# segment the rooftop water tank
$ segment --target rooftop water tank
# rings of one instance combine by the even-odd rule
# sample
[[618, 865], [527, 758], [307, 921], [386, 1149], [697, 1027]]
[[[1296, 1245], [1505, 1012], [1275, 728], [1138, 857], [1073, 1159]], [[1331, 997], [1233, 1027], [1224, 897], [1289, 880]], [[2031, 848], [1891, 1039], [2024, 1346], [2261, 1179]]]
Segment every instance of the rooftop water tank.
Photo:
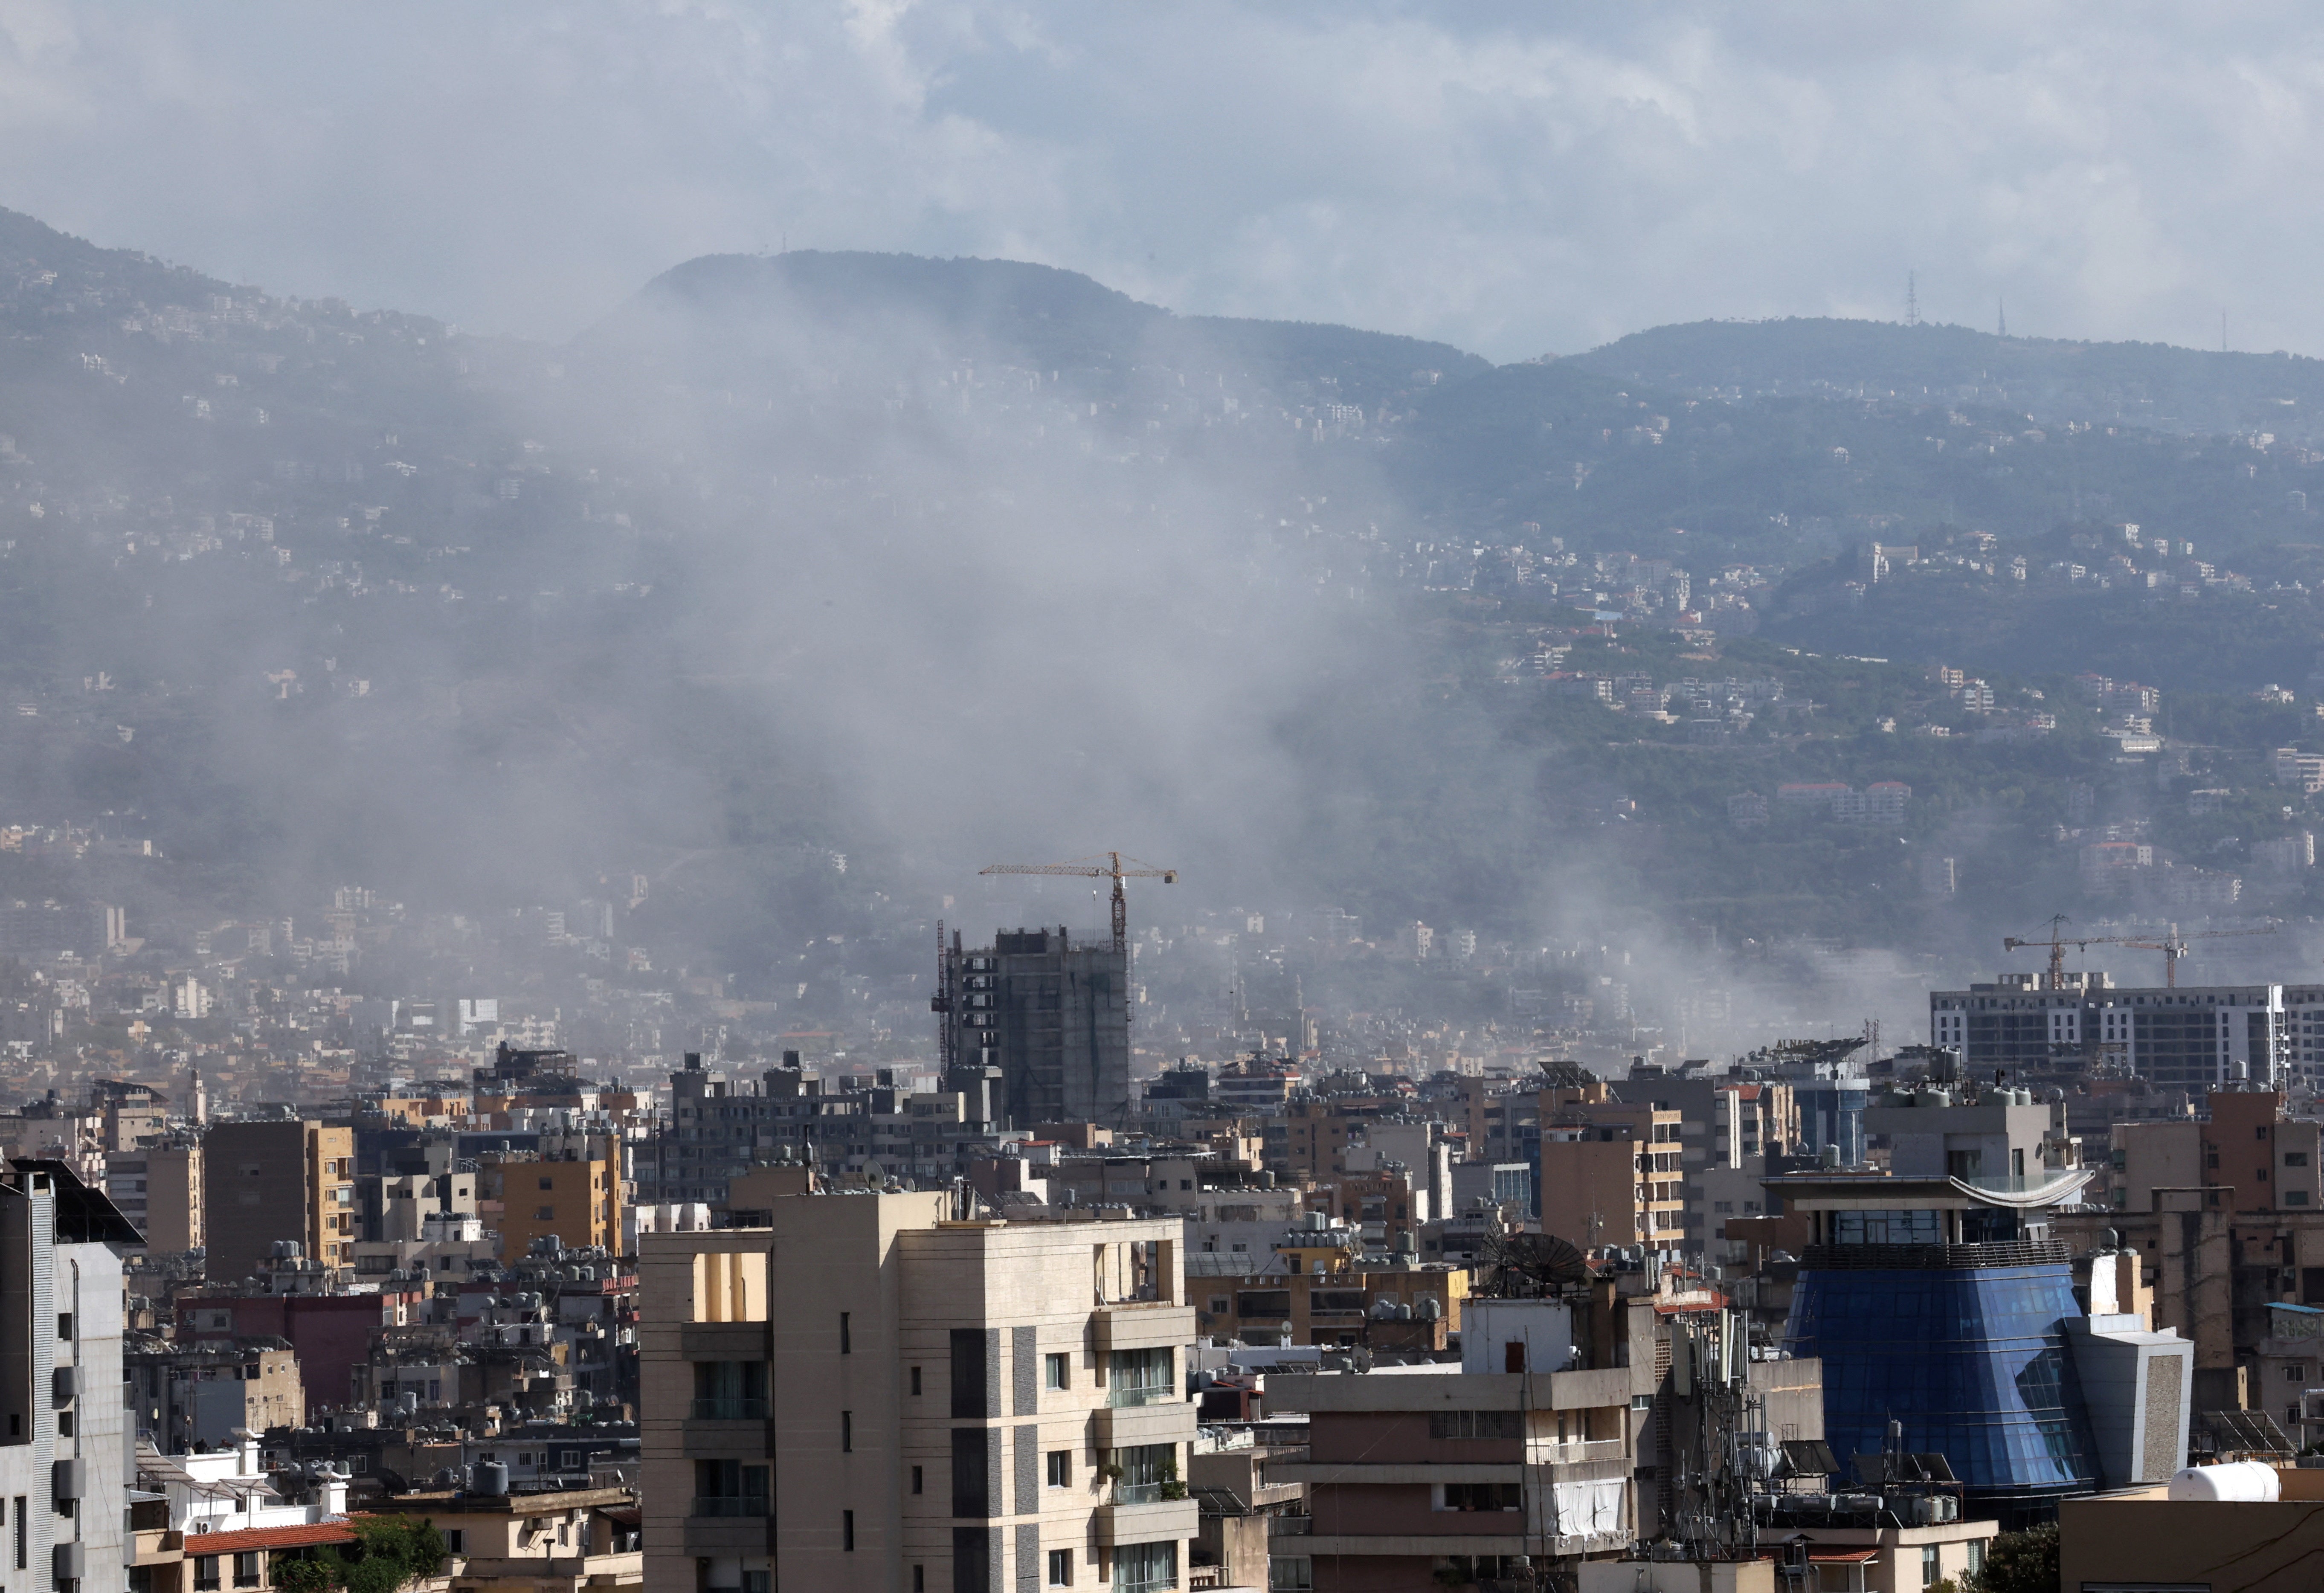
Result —
[[2241, 1461], [2216, 1465], [2187, 1468], [2175, 1474], [2168, 1487], [2168, 1499], [2175, 1501], [2276, 1502], [2280, 1496], [2280, 1481], [2275, 1469], [2258, 1461]]

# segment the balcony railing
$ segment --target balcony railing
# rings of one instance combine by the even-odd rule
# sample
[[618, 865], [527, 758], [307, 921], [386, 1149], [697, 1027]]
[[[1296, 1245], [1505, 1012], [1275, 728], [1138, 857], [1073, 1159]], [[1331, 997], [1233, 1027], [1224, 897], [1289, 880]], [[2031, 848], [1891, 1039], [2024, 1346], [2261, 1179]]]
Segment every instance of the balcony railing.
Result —
[[1174, 1402], [1181, 1397], [1174, 1386], [1114, 1386], [1108, 1391], [1107, 1403], [1110, 1407], [1121, 1408], [1152, 1405]]
[[1177, 1580], [1174, 1574], [1166, 1573], [1152, 1578], [1141, 1579], [1118, 1578], [1112, 1584], [1113, 1593], [1162, 1593], [1176, 1588]]
[[742, 1421], [762, 1421], [769, 1416], [769, 1402], [762, 1398], [695, 1398], [691, 1404], [691, 1417], [696, 1420]]
[[692, 1514], [696, 1518], [763, 1518], [770, 1513], [768, 1496], [696, 1496], [694, 1501]]
[[1113, 1485], [1110, 1503], [1125, 1506], [1161, 1503], [1167, 1499], [1185, 1496], [1184, 1486], [1159, 1482], [1145, 1483], [1119, 1482]]

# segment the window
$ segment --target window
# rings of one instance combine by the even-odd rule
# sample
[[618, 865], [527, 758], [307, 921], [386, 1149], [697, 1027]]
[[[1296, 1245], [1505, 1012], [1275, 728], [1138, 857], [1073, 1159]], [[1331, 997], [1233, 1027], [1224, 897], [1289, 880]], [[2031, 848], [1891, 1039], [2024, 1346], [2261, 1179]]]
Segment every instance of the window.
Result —
[[852, 1411], [843, 1410], [841, 1413], [841, 1447], [843, 1452], [853, 1452], [853, 1428]]
[[1453, 1410], [1430, 1413], [1430, 1437], [1434, 1440], [1467, 1441], [1471, 1440], [1513, 1441], [1522, 1436], [1521, 1413], [1514, 1411], [1485, 1410]]
[[839, 1313], [839, 1352], [843, 1355], [852, 1354], [851, 1322], [851, 1313], [844, 1312]]
[[[197, 1556], [194, 1561], [194, 1587], [198, 1593], [208, 1593], [220, 1588], [219, 1556]], [[21, 1570], [23, 1566], [23, 1561], [20, 1552], [18, 1563]], [[21, 1523], [19, 1532], [19, 1544], [23, 1542]]]
[[1451, 1483], [1440, 1485], [1442, 1502], [1434, 1507], [1443, 1511], [1471, 1512], [1518, 1511], [1522, 1504], [1522, 1485], [1515, 1483]]
[[916, 1563], [912, 1569], [912, 1593], [926, 1593], [925, 1581], [925, 1566]]
[[60, 1340], [70, 1341], [74, 1337], [73, 1317], [71, 1312], [62, 1312], [58, 1315], [57, 1337]]
[[1967, 1544], [1967, 1566], [1969, 1573], [1973, 1577], [1982, 1572], [1986, 1559], [1986, 1542], [1981, 1539], [1972, 1539]]
[[1059, 1450], [1047, 1452], [1047, 1486], [1056, 1488], [1065, 1488], [1071, 1485], [1071, 1450]]
[[552, 1178], [544, 1176], [538, 1179], [539, 1189], [545, 1192], [554, 1190], [554, 1182]]
[[2308, 1155], [2304, 1152], [2285, 1152], [2282, 1157], [2283, 1165], [2288, 1167], [2306, 1167], [2309, 1164]]
[[852, 1552], [855, 1548], [855, 1513], [851, 1509], [843, 1511], [843, 1551]]
[[554, 1220], [556, 1215], [554, 1207], [543, 1205], [537, 1208], [536, 1212], [536, 1220]]
[[952, 1329], [950, 1334], [951, 1413], [956, 1418], [982, 1419], [997, 1413], [991, 1398], [991, 1380], [988, 1365], [986, 1332], [973, 1329]]
[[442, 1533], [447, 1553], [457, 1555], [465, 1554], [465, 1529], [449, 1529]]
[[1312, 1558], [1280, 1555], [1271, 1555], [1269, 1560], [1268, 1586], [1271, 1593], [1311, 1593], [1314, 1586]]
[[1175, 1395], [1174, 1350], [1167, 1347], [1111, 1351], [1108, 1359], [1109, 1402], [1116, 1405], [1160, 1403]]
[[1047, 1558], [1047, 1585], [1053, 1587], [1071, 1586], [1073, 1579], [1073, 1552], [1069, 1549], [1048, 1551]]
[[924, 1467], [916, 1465], [911, 1468], [910, 1478], [910, 1492], [914, 1495], [921, 1495], [924, 1491]]
[[1052, 1352], [1044, 1355], [1044, 1386], [1050, 1390], [1064, 1390], [1069, 1387], [1070, 1358], [1068, 1353]]
[[921, 1367], [917, 1365], [910, 1367], [909, 1379], [909, 1392], [914, 1397], [922, 1394], [921, 1378]]
[[1922, 1547], [1922, 1587], [1926, 1588], [1932, 1586], [1940, 1579], [1940, 1550], [1936, 1544], [1928, 1544]]
[[1123, 1545], [1115, 1550], [1113, 1586], [1115, 1593], [1155, 1593], [1160, 1589], [1175, 1588], [1177, 1582], [1177, 1542], [1171, 1541]]
[[237, 1553], [234, 1556], [234, 1585], [237, 1588], [261, 1586], [260, 1554], [255, 1552]]
[[2292, 1362], [2284, 1366], [2284, 1377], [2287, 1381], [2295, 1382], [2305, 1382], [2307, 1369], [2304, 1362]]

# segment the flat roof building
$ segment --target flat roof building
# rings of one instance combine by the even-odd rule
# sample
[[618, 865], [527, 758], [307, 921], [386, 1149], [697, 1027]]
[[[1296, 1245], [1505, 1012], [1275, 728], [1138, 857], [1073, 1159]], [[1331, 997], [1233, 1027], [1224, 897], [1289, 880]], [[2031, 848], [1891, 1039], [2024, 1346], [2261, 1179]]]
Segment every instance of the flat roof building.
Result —
[[1183, 1585], [1199, 1513], [1185, 1482], [1196, 1409], [1187, 1399], [1184, 1349], [1194, 1338], [1177, 1220], [961, 1220], [952, 1193], [797, 1194], [772, 1199], [763, 1227], [641, 1236], [641, 1359], [648, 1586], [861, 1588], [896, 1593], [996, 1593], [1005, 1588], [1160, 1588]]
[[[2154, 1083], [2196, 1091], [2242, 1079], [2261, 1086], [2274, 1081], [2297, 1060], [2282, 984], [2165, 988], [2115, 988], [2104, 972], [2059, 974], [2003, 974], [1992, 983], [1973, 983], [1967, 989], [1930, 993], [1930, 1032], [1933, 1045], [1959, 1053], [1964, 1070], [1973, 1075], [2053, 1066], [2062, 1061], [2105, 1062]], [[2324, 1025], [2324, 1001], [2318, 1002], [2318, 1022]]]

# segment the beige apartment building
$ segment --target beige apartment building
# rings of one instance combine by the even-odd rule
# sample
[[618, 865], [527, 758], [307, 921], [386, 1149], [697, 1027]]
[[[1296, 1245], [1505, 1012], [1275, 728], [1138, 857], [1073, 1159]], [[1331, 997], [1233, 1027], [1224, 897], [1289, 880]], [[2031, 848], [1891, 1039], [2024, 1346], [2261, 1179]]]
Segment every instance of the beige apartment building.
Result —
[[888, 1589], [888, 1593], [989, 1593], [1062, 1588], [1145, 1593], [1185, 1586], [1199, 1512], [1184, 1482], [1197, 1423], [1185, 1395], [1185, 1348], [1194, 1337], [1176, 1220], [957, 1220], [951, 1193], [796, 1194], [773, 1199], [767, 1227], [642, 1236], [641, 1266], [646, 1583], [656, 1588]]
[[484, 1157], [478, 1176], [478, 1198], [490, 1218], [487, 1226], [501, 1236], [501, 1257], [505, 1264], [528, 1256], [536, 1240], [554, 1235], [565, 1248], [620, 1249], [622, 1242], [622, 1180], [618, 1142], [592, 1135], [587, 1156], [567, 1151], [561, 1156], [498, 1156]]
[[258, 1274], [279, 1241], [298, 1242], [306, 1256], [333, 1266], [350, 1266], [355, 1238], [353, 1128], [309, 1121], [241, 1121], [213, 1124], [201, 1143], [208, 1275], [214, 1281], [237, 1280]]
[[186, 1139], [111, 1152], [106, 1155], [106, 1193], [143, 1238], [144, 1248], [154, 1254], [180, 1254], [204, 1247], [203, 1202], [203, 1155], [199, 1140]]
[[1681, 1111], [1611, 1101], [1601, 1082], [1585, 1091], [1563, 1089], [1543, 1091], [1540, 1109], [1539, 1198], [1541, 1229], [1588, 1249], [1601, 1247], [1673, 1248], [1683, 1244], [1686, 1226], [1683, 1120]]

